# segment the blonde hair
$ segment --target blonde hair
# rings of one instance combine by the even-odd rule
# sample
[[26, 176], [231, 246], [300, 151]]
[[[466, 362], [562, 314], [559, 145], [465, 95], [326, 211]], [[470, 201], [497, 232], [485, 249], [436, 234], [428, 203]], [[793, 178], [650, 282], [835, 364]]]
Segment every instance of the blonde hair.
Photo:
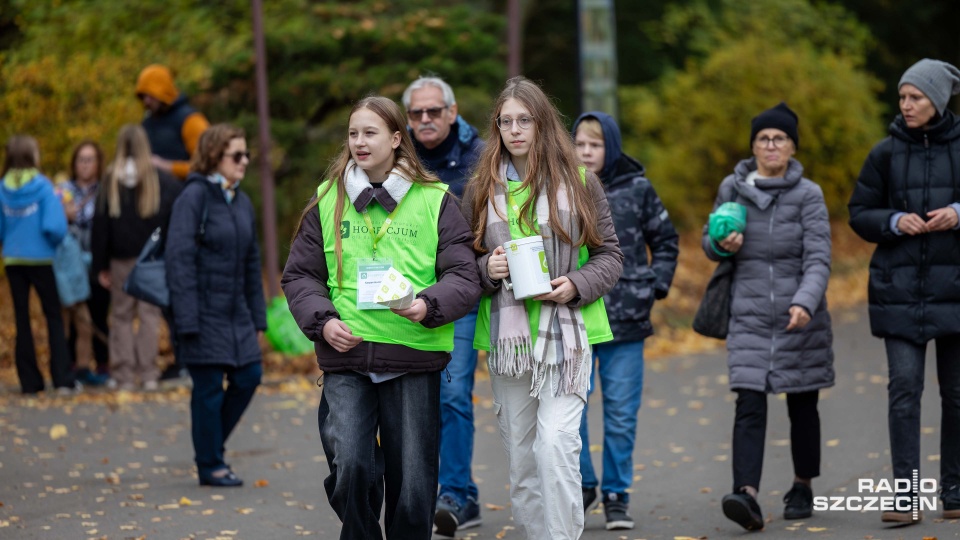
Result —
[[[382, 96], [368, 96], [357, 102], [350, 112], [348, 118], [361, 109], [367, 109], [373, 112], [383, 120], [389, 133], [399, 132], [401, 138], [400, 145], [393, 151], [393, 167], [399, 170], [404, 177], [416, 184], [439, 188], [440, 180], [423, 166], [418, 158], [409, 133], [406, 128], [406, 120], [400, 108], [394, 101]], [[321, 184], [323, 190], [303, 211], [294, 238], [299, 234], [304, 219], [308, 213], [315, 209], [321, 199], [332, 189], [336, 189], [336, 197], [334, 223], [341, 223], [347, 201], [345, 182], [345, 175], [351, 156], [348, 144], [344, 144], [336, 158], [330, 164], [324, 174]], [[337, 283], [342, 289], [342, 237], [339, 226], [336, 226], [335, 254], [337, 261]]]
[[[490, 118], [488, 135], [484, 150], [479, 159], [475, 175], [468, 183], [476, 195], [473, 202], [473, 216], [474, 248], [482, 254], [487, 251], [483, 244], [487, 219], [487, 201], [494, 198], [496, 185], [500, 182], [499, 173], [500, 164], [507, 151], [502, 139], [497, 120], [506, 101], [514, 98], [533, 116], [536, 136], [528, 155], [528, 163], [521, 187], [531, 195], [520, 208], [521, 229], [535, 229], [528, 219], [540, 194], [545, 192], [549, 203], [549, 219], [554, 231], [563, 242], [577, 246], [597, 247], [602, 244], [597, 222], [597, 211], [581, 178], [579, 162], [571, 136], [564, 127], [559, 113], [539, 86], [521, 75], [508, 80], [497, 100]], [[570, 206], [581, 231], [580, 237], [574, 240], [560, 223], [555, 196], [559, 185], [565, 186]]]
[[591, 137], [596, 138], [601, 140], [605, 140], [600, 122], [596, 119], [591, 117], [587, 117], [580, 121], [575, 132], [579, 134], [582, 129], [585, 135]]
[[106, 205], [110, 217], [115, 218], [120, 217], [121, 212], [120, 195], [120, 177], [124, 174], [127, 158], [133, 158], [137, 176], [139, 180], [135, 188], [137, 212], [140, 218], [148, 218], [158, 214], [160, 207], [160, 196], [159, 175], [151, 160], [151, 150], [145, 130], [140, 125], [126, 124], [119, 130], [115, 157], [109, 167], [106, 177], [106, 197], [100, 200]]

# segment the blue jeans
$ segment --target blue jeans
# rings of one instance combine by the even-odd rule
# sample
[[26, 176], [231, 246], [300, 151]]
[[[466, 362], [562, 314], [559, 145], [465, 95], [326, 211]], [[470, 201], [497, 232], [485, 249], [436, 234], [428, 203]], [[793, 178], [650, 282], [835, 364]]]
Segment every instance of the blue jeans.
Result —
[[476, 309], [469, 314], [455, 322], [455, 342], [451, 360], [447, 367], [450, 378], [442, 377], [440, 389], [440, 417], [441, 423], [439, 493], [452, 495], [462, 506], [468, 497], [476, 500], [478, 496], [478, 489], [472, 478], [471, 466], [474, 442], [474, 407], [472, 398], [477, 360], [477, 352], [473, 346], [477, 313]]
[[[892, 464], [895, 479], [911, 479], [913, 469], [920, 469], [920, 422], [921, 398], [924, 386], [924, 370], [926, 346], [899, 339], [885, 338], [889, 373], [888, 394], [889, 400], [888, 417]], [[940, 450], [941, 486], [947, 487], [960, 484], [960, 334], [936, 339], [936, 358], [941, 400], [941, 433]]]
[[[262, 378], [262, 366], [260, 362], [254, 362], [238, 368], [221, 365], [193, 365], [187, 366], [193, 382], [191, 401], [192, 438], [195, 451], [195, 460], [200, 478], [209, 478], [211, 473], [228, 467], [224, 460], [224, 445], [250, 402]], [[223, 384], [225, 375], [228, 383], [225, 391]]]
[[381, 510], [386, 499], [385, 524], [387, 540], [420, 540], [432, 537], [438, 476], [440, 373], [411, 373], [380, 383], [373, 383], [367, 375], [350, 371], [325, 374], [318, 416], [321, 441], [330, 471], [323, 484], [330, 504], [342, 523], [340, 538], [344, 540], [378, 540], [383, 538], [379, 521]]
[[[594, 392], [594, 373], [599, 372], [602, 389], [603, 415], [603, 452], [602, 456], [603, 472], [601, 490], [604, 494], [615, 493], [624, 495], [624, 500], [628, 500], [627, 489], [631, 486], [633, 477], [633, 465], [632, 456], [635, 444], [637, 417], [641, 404], [644, 364], [643, 355], [644, 342], [640, 341], [594, 345], [597, 362], [591, 373], [591, 382], [588, 396]], [[580, 432], [582, 443], [580, 462], [583, 488], [595, 488], [598, 482], [590, 456], [587, 422], [587, 407], [585, 406], [581, 422]]]

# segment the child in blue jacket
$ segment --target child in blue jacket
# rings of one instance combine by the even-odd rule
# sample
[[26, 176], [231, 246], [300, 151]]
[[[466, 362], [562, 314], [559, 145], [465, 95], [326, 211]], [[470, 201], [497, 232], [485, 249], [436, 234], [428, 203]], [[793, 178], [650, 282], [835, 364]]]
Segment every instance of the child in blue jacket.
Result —
[[67, 233], [66, 215], [49, 179], [38, 171], [39, 149], [36, 139], [18, 134], [6, 143], [6, 154], [0, 181], [0, 240], [5, 271], [11, 290], [16, 323], [15, 363], [23, 394], [34, 394], [44, 389], [44, 380], [38, 368], [29, 315], [29, 293], [31, 285], [36, 289], [47, 321], [50, 356], [50, 371], [54, 386], [61, 393], [68, 394], [74, 389], [75, 383], [71, 374], [59, 299], [52, 264], [56, 249]]

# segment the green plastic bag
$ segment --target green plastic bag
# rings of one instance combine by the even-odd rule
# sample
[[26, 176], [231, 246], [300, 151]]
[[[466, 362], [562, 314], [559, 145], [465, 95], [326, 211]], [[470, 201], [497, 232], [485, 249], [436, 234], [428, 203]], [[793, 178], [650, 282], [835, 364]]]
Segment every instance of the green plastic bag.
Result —
[[738, 232], [742, 233], [745, 229], [746, 224], [747, 210], [743, 205], [735, 202], [727, 202], [722, 204], [709, 216], [708, 229], [708, 233], [712, 241], [711, 245], [716, 253], [721, 256], [729, 256], [733, 254], [722, 252], [715, 247], [729, 235], [734, 232]]
[[285, 298], [279, 295], [273, 299], [267, 307], [267, 319], [268, 329], [265, 334], [273, 349], [279, 352], [298, 355], [314, 352], [314, 344], [302, 333], [290, 311]]

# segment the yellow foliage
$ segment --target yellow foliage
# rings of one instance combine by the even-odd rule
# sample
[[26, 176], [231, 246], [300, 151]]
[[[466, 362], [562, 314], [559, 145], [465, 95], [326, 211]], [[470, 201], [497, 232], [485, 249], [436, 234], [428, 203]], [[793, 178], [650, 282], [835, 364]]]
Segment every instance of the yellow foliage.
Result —
[[77, 53], [65, 59], [50, 55], [17, 63], [5, 63], [0, 69], [0, 135], [4, 141], [11, 135], [19, 133], [32, 135], [38, 139], [41, 149], [41, 168], [50, 176], [69, 173], [70, 158], [74, 146], [83, 139], [90, 139], [100, 143], [108, 159], [113, 152], [118, 128], [126, 123], [138, 123], [142, 118], [143, 110], [134, 93], [136, 77], [146, 62], [136, 51], [129, 49], [109, 55], [95, 56], [91, 53]]
[[870, 148], [884, 135], [876, 119], [880, 117], [880, 105], [874, 97], [877, 81], [849, 59], [799, 43], [789, 47], [777, 47], [759, 38], [747, 37], [716, 49], [702, 62], [690, 62], [684, 71], [665, 78], [653, 89], [626, 88], [622, 92], [625, 150], [643, 158], [655, 187], [673, 216], [688, 227], [703, 225], [721, 180], [731, 172], [738, 161], [751, 157], [749, 138], [751, 117], [783, 100], [799, 115], [800, 148], [795, 157], [805, 166], [805, 176], [820, 184], [833, 216], [844, 217], [846, 203], [860, 168]]

